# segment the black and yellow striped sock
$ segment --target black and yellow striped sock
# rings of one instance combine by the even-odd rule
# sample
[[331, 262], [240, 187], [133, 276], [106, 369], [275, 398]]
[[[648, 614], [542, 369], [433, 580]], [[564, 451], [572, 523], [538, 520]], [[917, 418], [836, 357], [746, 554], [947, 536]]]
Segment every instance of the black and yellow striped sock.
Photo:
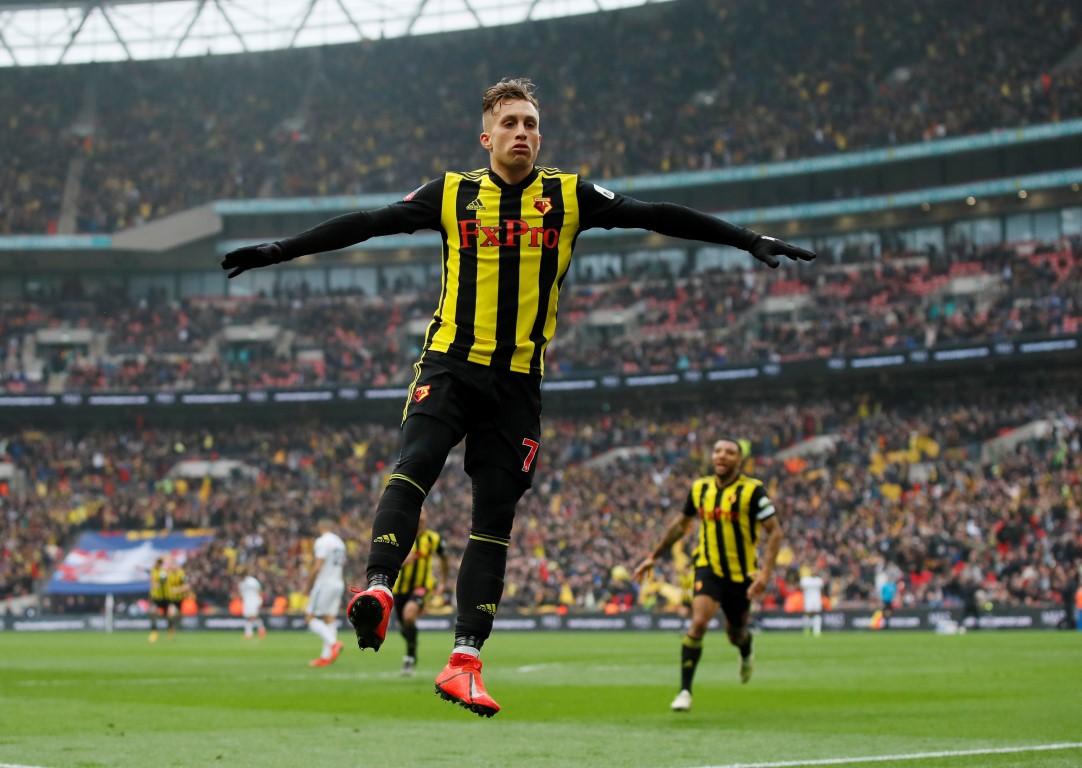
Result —
[[681, 652], [681, 690], [691, 691], [694, 676], [703, 651], [703, 640], [684, 636]]

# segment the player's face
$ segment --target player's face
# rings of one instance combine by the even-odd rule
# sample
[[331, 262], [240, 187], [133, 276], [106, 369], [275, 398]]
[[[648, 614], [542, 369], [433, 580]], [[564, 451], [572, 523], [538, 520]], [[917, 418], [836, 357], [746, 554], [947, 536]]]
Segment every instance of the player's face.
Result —
[[719, 440], [713, 445], [712, 460], [716, 475], [720, 478], [728, 480], [734, 477], [739, 471], [741, 460], [741, 451], [737, 444], [728, 440]]
[[532, 169], [538, 154], [541, 140], [538, 109], [527, 100], [504, 100], [496, 105], [495, 109], [484, 116], [484, 131], [480, 137], [481, 143], [490, 154], [492, 168], [508, 181], [517, 182], [526, 176]]

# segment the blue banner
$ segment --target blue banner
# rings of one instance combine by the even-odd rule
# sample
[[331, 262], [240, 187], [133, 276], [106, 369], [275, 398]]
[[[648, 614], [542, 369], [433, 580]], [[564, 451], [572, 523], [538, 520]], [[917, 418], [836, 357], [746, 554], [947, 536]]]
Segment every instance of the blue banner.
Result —
[[84, 533], [57, 568], [45, 589], [47, 594], [127, 594], [140, 592], [145, 593], [149, 591], [149, 575], [156, 558], [168, 558], [181, 565], [192, 552], [211, 540], [214, 532], [206, 529], [191, 529], [179, 532], [135, 531], [111, 533]]

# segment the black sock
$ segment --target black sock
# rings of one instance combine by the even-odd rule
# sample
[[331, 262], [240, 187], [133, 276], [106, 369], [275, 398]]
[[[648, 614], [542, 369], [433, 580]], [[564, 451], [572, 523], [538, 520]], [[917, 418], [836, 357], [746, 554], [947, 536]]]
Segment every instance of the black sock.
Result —
[[405, 640], [407, 648], [406, 655], [411, 657], [416, 658], [418, 631], [417, 625], [414, 623], [402, 626], [401, 633]]
[[685, 636], [681, 650], [681, 690], [691, 691], [693, 678], [702, 655], [703, 647], [703, 640]]
[[489, 636], [503, 590], [508, 548], [506, 541], [482, 540], [471, 536], [462, 558], [457, 583], [456, 593], [458, 604], [458, 615], [455, 626], [456, 645], [460, 637], [479, 638], [481, 643]]
[[403, 561], [411, 549], [416, 538], [420, 511], [426, 495], [418, 486], [404, 480], [392, 479], [388, 484], [378, 504], [372, 530], [372, 543], [368, 561], [367, 576], [371, 585], [374, 574], [386, 574], [392, 583], [397, 576]]
[[374, 571], [370, 568], [368, 571], [368, 588], [380, 587], [384, 587], [391, 591], [392, 585], [391, 574], [385, 571]]
[[456, 648], [464, 646], [481, 650], [486, 638], [465, 634], [460, 634], [456, 632], [454, 644]]
[[752, 653], [752, 638], [749, 632], [746, 640], [742, 644], [738, 645], [741, 657], [745, 659], [749, 657]]

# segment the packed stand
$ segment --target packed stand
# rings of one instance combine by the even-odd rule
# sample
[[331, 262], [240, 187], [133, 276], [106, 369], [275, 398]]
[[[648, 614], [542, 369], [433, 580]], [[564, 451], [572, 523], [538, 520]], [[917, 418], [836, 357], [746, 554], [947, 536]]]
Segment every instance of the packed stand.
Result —
[[5, 105], [4, 130], [0, 131], [0, 156], [5, 159], [0, 165], [0, 236], [29, 233], [55, 234], [59, 220], [64, 187], [70, 160], [83, 150], [83, 138], [80, 134], [85, 128], [78, 119], [83, 87], [81, 78], [58, 68], [25, 69], [8, 67], [0, 70], [0, 102]]
[[[532, 75], [541, 85], [546, 140], [542, 161], [600, 179], [768, 162], [911, 143], [1082, 116], [1082, 86], [1077, 69], [1060, 65], [1080, 42], [1079, 12], [1068, 0], [1026, 4], [1000, 0], [983, 3], [978, 14], [964, 0], [919, 0], [898, 8], [861, 0], [809, 0], [789, 4], [782, 15], [768, 2], [678, 0], [672, 3], [464, 32], [325, 48], [159, 62], [120, 63], [63, 68], [63, 90], [85, 90], [85, 98], [55, 98], [18, 119], [17, 132], [33, 132], [30, 155], [20, 142], [10, 184], [2, 222], [6, 232], [44, 233], [55, 225], [57, 194], [69, 160], [85, 161], [77, 207], [80, 232], [112, 232], [215, 199], [344, 195], [412, 189], [447, 168], [466, 170], [486, 162], [477, 144], [479, 93], [504, 75]], [[43, 104], [37, 94], [50, 93], [54, 70], [15, 74], [0, 72], [7, 104]], [[76, 121], [69, 104], [91, 103], [79, 141], [69, 145], [62, 138]]]
[[[895, 402], [867, 397], [848, 402], [819, 400], [758, 406], [734, 399], [724, 411], [690, 411], [678, 420], [619, 412], [604, 417], [546, 419], [537, 482], [520, 506], [509, 559], [504, 606], [525, 611], [595, 610], [640, 604], [655, 610], [680, 610], [683, 557], [661, 563], [648, 590], [626, 582], [622, 575], [656, 542], [682, 506], [692, 479], [709, 471], [709, 448], [718, 434], [746, 435], [751, 442], [750, 472], [766, 481], [786, 532], [786, 541], [766, 608], [783, 606], [801, 568], [822, 572], [835, 607], [875, 607], [881, 580], [899, 582], [899, 606], [958, 607], [968, 590], [980, 588], [992, 604], [1058, 606], [1077, 579], [1082, 562], [1082, 402], [1077, 391], [996, 394], [977, 391], [962, 399]], [[337, 520], [349, 550], [348, 579], [362, 580], [372, 517], [397, 447], [397, 429], [380, 424], [290, 424], [289, 429], [249, 425], [200, 429], [26, 430], [3, 443], [4, 458], [23, 474], [22, 484], [4, 483], [1, 494], [4, 554], [0, 596], [9, 597], [40, 586], [80, 530], [215, 528], [215, 541], [188, 562], [198, 602], [207, 610], [225, 610], [232, 592], [237, 563], [254, 568], [271, 595], [298, 609], [317, 518], [328, 514]], [[430, 525], [448, 541], [454, 565], [468, 536], [469, 485], [458, 450], [426, 502]], [[170, 471], [180, 460], [239, 459], [255, 476], [209, 481], [178, 478]], [[991, 442], [1012, 430], [1044, 419], [1056, 427], [1002, 453], [989, 452]], [[818, 435], [831, 437], [831, 450], [796, 457], [777, 454]]]
[[[946, 345], [1077, 334], [1082, 314], [1082, 237], [1052, 245], [1014, 244], [971, 249], [959, 244], [937, 254], [887, 254], [875, 261], [831, 263], [829, 253], [812, 269], [784, 266], [775, 271], [740, 269], [659, 276], [634, 273], [604, 282], [568, 285], [560, 311], [561, 328], [546, 357], [546, 376], [551, 380], [581, 376], [707, 370], [724, 366], [863, 355]], [[296, 290], [258, 298], [195, 298], [172, 302], [157, 294], [135, 299], [118, 289], [84, 295], [74, 283], [52, 300], [0, 302], [0, 391], [237, 391], [339, 386], [378, 387], [408, 384], [422, 339], [421, 332], [438, 301], [435, 286], [416, 289], [389, 297]], [[99, 343], [76, 348], [69, 343], [42, 347], [32, 359], [25, 354], [28, 336], [40, 328], [91, 328]], [[613, 309], [630, 319], [623, 327], [591, 329], [592, 314]], [[230, 329], [271, 329], [265, 339], [227, 338]], [[44, 376], [34, 381], [25, 362], [35, 359]], [[780, 311], [768, 311], [769, 300], [789, 297]]]

